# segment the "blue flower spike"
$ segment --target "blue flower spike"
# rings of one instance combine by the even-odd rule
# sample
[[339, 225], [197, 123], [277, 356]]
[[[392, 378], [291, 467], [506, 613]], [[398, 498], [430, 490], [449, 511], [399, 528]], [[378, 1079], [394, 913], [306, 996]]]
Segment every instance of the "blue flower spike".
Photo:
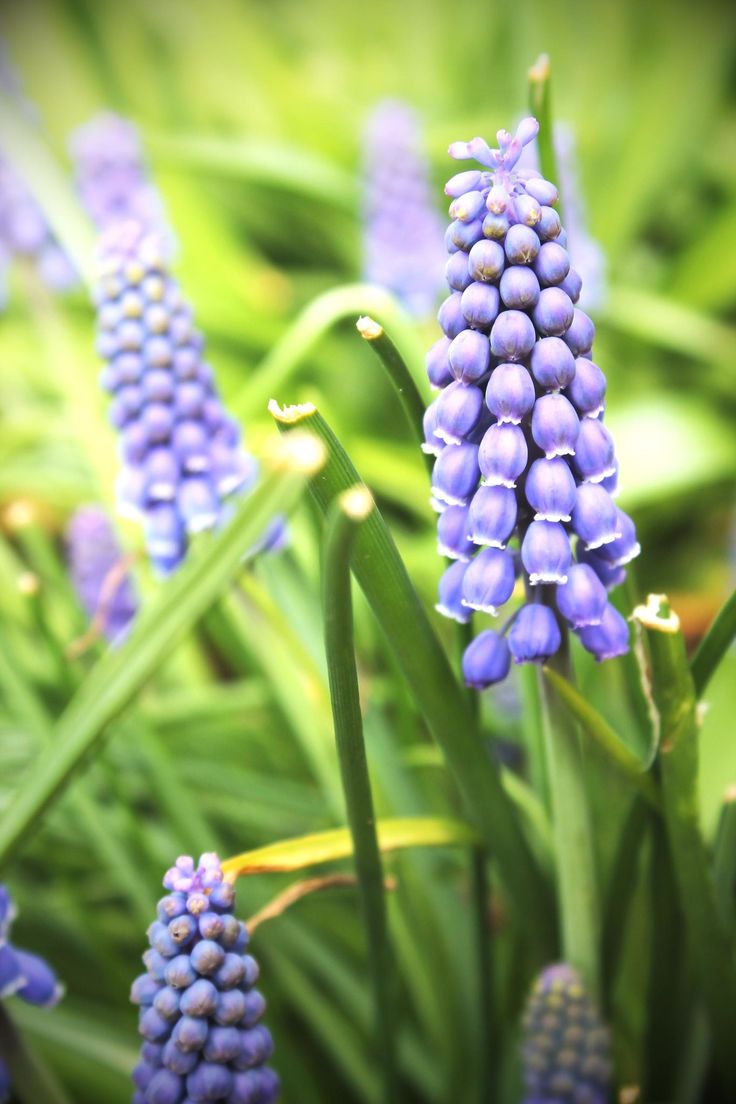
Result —
[[467, 648], [462, 670], [469, 686], [480, 689], [505, 679], [511, 662], [546, 662], [561, 646], [563, 624], [568, 626], [597, 661], [621, 655], [628, 649], [628, 624], [608, 601], [608, 591], [623, 582], [625, 565], [640, 551], [633, 522], [614, 502], [619, 474], [613, 439], [603, 421], [607, 380], [592, 356], [595, 324], [578, 306], [582, 283], [572, 264], [556, 207], [558, 189], [529, 164], [527, 153], [539, 132], [535, 119], [526, 118], [513, 135], [499, 130], [496, 150], [480, 138], [452, 144], [449, 153], [456, 160], [475, 160], [482, 167], [459, 172], [446, 184], [451, 222], [446, 235], [448, 297], [439, 308], [438, 319], [443, 335], [427, 355], [427, 372], [437, 395], [425, 418], [425, 450], [436, 456], [431, 500], [438, 512], [438, 550], [455, 561], [442, 578], [438, 611], [464, 623], [472, 610], [494, 616], [518, 593], [514, 582], [520, 571], [528, 594], [527, 603], [512, 613], [500, 630], [482, 630]]
[[140, 1006], [139, 1031], [144, 1040], [139, 1061], [133, 1072], [135, 1090], [131, 1104], [195, 1104], [220, 1101], [224, 1104], [271, 1104], [279, 1098], [279, 1076], [266, 1064], [274, 1050], [270, 1032], [260, 1024], [266, 1001], [255, 986], [260, 972], [255, 959], [247, 953], [248, 935], [245, 925], [234, 916], [235, 893], [215, 853], [204, 853], [196, 864], [190, 856], [181, 856], [166, 873], [162, 884], [169, 892], [158, 902], [157, 917], [148, 929], [149, 949], [142, 957], [148, 971], [132, 982], [131, 1001]]

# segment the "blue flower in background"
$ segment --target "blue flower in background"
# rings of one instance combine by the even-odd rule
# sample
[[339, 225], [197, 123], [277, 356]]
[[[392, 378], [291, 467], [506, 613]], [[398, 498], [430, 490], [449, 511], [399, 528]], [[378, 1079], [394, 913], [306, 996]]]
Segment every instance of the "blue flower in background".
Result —
[[[29, 1003], [48, 1008], [56, 1005], [63, 995], [63, 987], [44, 959], [32, 953], [15, 947], [9, 940], [9, 931], [16, 914], [10, 893], [4, 885], [0, 885], [0, 1000], [14, 994]], [[9, 1100], [11, 1084], [9, 1072], [0, 1060], [0, 1101]]]
[[149, 177], [138, 129], [133, 123], [111, 112], [102, 112], [76, 129], [70, 137], [69, 148], [74, 166], [75, 183], [82, 203], [98, 230], [103, 231], [120, 222], [133, 220], [146, 230], [156, 230], [171, 253], [174, 242], [173, 232], [169, 226], [161, 196]]
[[[194, 325], [193, 314], [167, 269], [166, 249], [159, 234], [133, 222], [115, 224], [101, 237], [99, 275], [95, 298], [98, 324], [97, 348], [107, 363], [102, 375], [102, 385], [113, 397], [109, 420], [121, 433], [122, 470], [119, 478], [117, 499], [120, 511], [143, 522], [147, 552], [155, 568], [164, 575], [177, 567], [185, 556], [189, 534], [216, 526], [226, 519], [226, 499], [251, 488], [257, 479], [257, 463], [242, 449], [240, 425], [228, 415], [217, 392], [213, 370], [204, 357], [204, 338]], [[284, 530], [279, 522], [264, 537], [260, 547], [278, 546]]]
[[365, 127], [363, 142], [363, 214], [364, 278], [393, 292], [409, 312], [423, 317], [432, 310], [440, 291], [442, 280], [442, 224], [434, 204], [427, 157], [424, 151], [419, 120], [415, 112], [407, 105], [398, 101], [384, 101], [375, 107]]
[[181, 856], [163, 879], [169, 893], [158, 902], [157, 918], [148, 929], [149, 947], [143, 957], [147, 972], [137, 978], [132, 987], [131, 1000], [140, 1007], [139, 1030], [144, 1039], [140, 1062], [132, 1073], [136, 1088], [132, 1104], [177, 1104], [182, 1100], [220, 1102], [231, 1104], [272, 1104], [279, 1095], [279, 1076], [266, 1065], [274, 1049], [270, 1033], [260, 1022], [266, 1002], [255, 986], [260, 971], [254, 958], [246, 952], [249, 937], [245, 925], [233, 915], [235, 893], [232, 884], [224, 880], [219, 859], [212, 853], [202, 854], [197, 866], [189, 856]]
[[444, 334], [427, 354], [427, 373], [438, 393], [425, 418], [425, 450], [436, 457], [432, 482], [432, 502], [438, 513], [438, 551], [454, 561], [440, 581], [439, 612], [466, 623], [474, 610], [495, 616], [514, 594], [516, 577], [523, 576], [529, 601], [512, 615], [500, 632], [485, 629], [467, 650], [463, 666], [467, 684], [479, 689], [505, 679], [511, 662], [544, 662], [561, 646], [560, 621], [566, 622], [598, 661], [620, 655], [628, 649], [627, 623], [608, 601], [608, 590], [622, 581], [625, 566], [639, 551], [633, 522], [615, 503], [618, 468], [613, 441], [604, 421], [606, 380], [591, 358], [595, 325], [577, 305], [583, 282], [571, 263], [566, 235], [556, 211], [557, 189], [534, 169], [520, 167], [522, 151], [536, 139], [537, 121], [525, 118], [514, 135], [499, 131], [497, 151], [478, 138], [450, 146], [451, 157], [477, 160], [484, 168], [457, 173], [447, 184], [452, 221], [446, 234], [448, 295], [437, 315]]
[[611, 1075], [609, 1032], [603, 1024], [576, 971], [566, 963], [546, 967], [537, 980], [528, 999], [522, 1022], [522, 1069], [525, 1088], [523, 1104], [605, 1104], [609, 1099]]
[[[7, 298], [7, 275], [12, 261], [20, 259], [31, 262], [41, 279], [51, 290], [61, 292], [69, 290], [78, 284], [78, 276], [72, 264], [53, 234], [40, 207], [20, 175], [0, 148], [0, 307], [5, 305]], [[10, 62], [3, 44], [0, 39], [0, 88], [11, 97], [23, 114], [33, 122], [37, 122], [37, 114], [32, 104], [24, 98], [20, 78]]]
[[94, 506], [77, 508], [68, 525], [66, 539], [70, 575], [81, 604], [90, 619], [99, 619], [99, 630], [113, 643], [119, 643], [125, 638], [138, 608], [138, 601], [126, 562], [111, 521], [101, 508]]

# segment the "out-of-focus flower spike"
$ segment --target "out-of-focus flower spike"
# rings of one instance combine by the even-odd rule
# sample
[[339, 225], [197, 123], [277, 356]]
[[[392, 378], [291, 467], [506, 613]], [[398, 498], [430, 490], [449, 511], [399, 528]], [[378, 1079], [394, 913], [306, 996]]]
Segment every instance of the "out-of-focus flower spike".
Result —
[[138, 609], [138, 601], [125, 556], [118, 542], [112, 523], [103, 510], [94, 506], [80, 507], [71, 518], [66, 533], [67, 552], [71, 578], [82, 606], [90, 619], [99, 618], [101, 630], [111, 643], [119, 643], [125, 638]]
[[522, 1021], [522, 1043], [521, 1050], [524, 1090], [523, 1104], [541, 1104], [553, 1101], [557, 1104], [607, 1104], [611, 1086], [610, 1037], [594, 1004], [588, 996], [577, 972], [565, 963], [546, 967], [538, 978], [528, 998]]
[[[441, 220], [431, 195], [429, 165], [424, 149], [419, 118], [409, 106], [397, 101], [385, 101], [377, 105], [366, 123], [363, 142], [364, 244], [364, 279], [393, 291], [409, 312], [420, 317], [429, 314], [440, 293], [443, 269]], [[471, 190], [472, 184], [462, 192]]]

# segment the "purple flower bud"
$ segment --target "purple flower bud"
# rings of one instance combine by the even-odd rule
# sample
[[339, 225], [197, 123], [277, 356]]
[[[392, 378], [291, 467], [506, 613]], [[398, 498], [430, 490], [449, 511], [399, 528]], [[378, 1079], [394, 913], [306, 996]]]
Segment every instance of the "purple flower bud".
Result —
[[462, 603], [469, 608], [495, 615], [499, 607], [505, 604], [513, 593], [515, 582], [515, 569], [513, 556], [507, 551], [498, 548], [488, 547], [482, 549], [471, 561], [464, 573], [462, 584]]
[[534, 376], [540, 386], [548, 390], [557, 390], [567, 387], [573, 379], [575, 372], [575, 361], [567, 345], [559, 337], [546, 337], [536, 342], [531, 355], [531, 369]]
[[468, 564], [458, 560], [450, 565], [443, 573], [440, 579], [438, 589], [438, 600], [435, 609], [444, 616], [460, 623], [467, 623], [471, 616], [470, 610], [463, 603], [463, 580]]
[[486, 335], [477, 330], [469, 329], [463, 329], [452, 341], [448, 350], [448, 361], [452, 375], [457, 379], [467, 384], [476, 382], [482, 378], [488, 370], [490, 362], [490, 345]]
[[607, 593], [606, 588], [589, 565], [585, 563], [575, 563], [569, 568], [567, 583], [558, 585], [556, 593], [557, 606], [559, 611], [572, 628], [577, 629], [600, 624], [607, 602]]
[[576, 455], [576, 444], [580, 430], [580, 422], [574, 408], [564, 396], [558, 393], [551, 393], [540, 397], [535, 404], [532, 414], [531, 430], [533, 439], [549, 460], [557, 456]]
[[423, 452], [430, 455], [438, 456], [444, 447], [444, 443], [442, 439], [436, 435], [438, 412], [437, 408], [439, 396], [426, 409], [423, 417], [424, 441], [421, 447]]
[[532, 312], [532, 318], [537, 329], [541, 334], [557, 336], [563, 335], [572, 322], [574, 309], [571, 301], [564, 291], [558, 287], [547, 287], [542, 290], [538, 301]]
[[467, 686], [480, 690], [504, 680], [509, 672], [511, 657], [507, 641], [503, 636], [491, 630], [484, 630], [472, 641], [465, 650], [462, 663], [463, 675]]
[[516, 663], [543, 661], [549, 658], [558, 651], [561, 643], [561, 633], [555, 614], [549, 607], [543, 604], [528, 604], [521, 607], [509, 632], [508, 641], [511, 654]]
[[468, 257], [462, 252], [456, 252], [450, 256], [447, 262], [445, 270], [445, 277], [450, 289], [463, 292], [473, 280], [468, 268]]
[[592, 483], [583, 483], [577, 489], [575, 505], [572, 512], [572, 528], [584, 543], [587, 550], [593, 550], [609, 544], [622, 534], [618, 527], [617, 508], [607, 491], [599, 485]]
[[564, 335], [564, 339], [576, 357], [588, 354], [591, 350], [595, 334], [595, 327], [588, 315], [576, 307], [573, 311], [573, 317]]
[[535, 228], [535, 230], [541, 242], [545, 242], [559, 239], [561, 232], [561, 227], [559, 215], [553, 208], [547, 205], [543, 205], [541, 209], [541, 217]]
[[469, 252], [475, 244], [483, 239], [483, 220], [480, 218], [476, 218], [469, 222], [462, 221], [458, 219], [451, 223], [449, 229], [449, 237], [453, 244], [460, 250], [465, 252]]
[[478, 459], [484, 483], [512, 488], [516, 486], [516, 481], [525, 469], [528, 458], [528, 448], [525, 436], [519, 426], [507, 423], [492, 425], [484, 435], [479, 448]]
[[480, 474], [478, 464], [478, 447], [464, 441], [459, 445], [447, 445], [436, 461], [433, 469], [432, 490], [434, 496], [450, 505], [465, 505], [468, 501], [476, 488]]
[[468, 535], [468, 506], [448, 506], [439, 517], [437, 525], [438, 547], [439, 554], [454, 559], [466, 561], [470, 559], [472, 548]]
[[581, 479], [597, 484], [614, 473], [616, 469], [614, 443], [607, 429], [599, 420], [586, 416], [580, 423], [579, 435], [575, 445], [574, 466]]
[[599, 624], [586, 627], [581, 629], [578, 634], [585, 649], [595, 656], [598, 662], [626, 654], [629, 649], [629, 635], [628, 624], [624, 618], [609, 602], [606, 606]]
[[589, 565], [609, 592], [625, 581], [625, 571], [623, 567], [616, 566], [604, 558], [601, 552], [610, 550], [611, 545], [605, 546], [603, 550], [593, 551], [586, 550], [579, 542], [576, 552], [578, 560]]
[[634, 522], [621, 508], [616, 508], [616, 528], [620, 535], [614, 540], [601, 549], [600, 554], [603, 559], [614, 567], [621, 567], [637, 557], [641, 550], [638, 542]]
[[466, 532], [470, 541], [477, 545], [504, 548], [515, 527], [517, 518], [517, 505], [515, 492], [511, 489], [500, 485], [479, 487], [472, 498], [466, 520]]
[[556, 186], [545, 179], [539, 178], [531, 179], [526, 182], [526, 191], [541, 204], [547, 206], [552, 206], [557, 202], [558, 196], [558, 192]]
[[575, 361], [575, 373], [573, 378], [567, 386], [567, 395], [581, 416], [588, 416], [594, 419], [603, 410], [606, 390], [606, 380], [602, 371], [594, 362], [583, 357], [578, 357]]
[[536, 338], [533, 325], [529, 317], [521, 311], [513, 310], [508, 310], [501, 313], [493, 324], [490, 337], [490, 344], [493, 355], [505, 361], [520, 361], [530, 353], [534, 345]]
[[461, 293], [454, 292], [444, 300], [439, 309], [437, 317], [440, 325], [447, 337], [452, 338], [456, 337], [466, 326], [465, 318], [461, 308]]
[[476, 243], [470, 251], [468, 258], [468, 266], [470, 274], [475, 281], [486, 282], [495, 281], [500, 275], [504, 268], [505, 263], [504, 248], [495, 241], [484, 239]]
[[521, 557], [523, 565], [529, 576], [530, 585], [535, 585], [543, 583], [564, 583], [567, 579], [567, 575], [572, 559], [569, 537], [561, 523], [548, 521], [533, 521], [529, 526], [523, 539], [521, 547]]
[[561, 289], [567, 293], [573, 304], [577, 303], [580, 297], [582, 286], [582, 281], [580, 275], [575, 269], [571, 268], [565, 278], [560, 285]]
[[490, 213], [483, 219], [483, 231], [485, 238], [500, 242], [503, 240], [510, 226], [508, 215]]
[[458, 381], [452, 383], [442, 392], [437, 401], [434, 435], [448, 444], [459, 444], [467, 437], [477, 424], [483, 408], [483, 393], [478, 387]]
[[223, 1100], [228, 1096], [232, 1087], [233, 1073], [227, 1067], [214, 1063], [202, 1062], [186, 1079], [187, 1092], [193, 1100], [212, 1101]]
[[493, 214], [500, 214], [506, 211], [509, 203], [509, 195], [506, 189], [502, 185], [494, 184], [489, 190], [486, 202], [486, 206], [488, 211]]
[[427, 353], [425, 360], [427, 375], [433, 388], [438, 389], [445, 387], [453, 378], [448, 359], [448, 352], [450, 345], [450, 338], [444, 336], [434, 343]]
[[519, 265], [513, 265], [505, 269], [501, 277], [499, 285], [500, 296], [506, 308], [522, 310], [531, 309], [537, 302], [541, 291], [537, 277], [530, 267]]
[[502, 363], [493, 369], [486, 391], [486, 403], [490, 412], [497, 417], [499, 422], [509, 422], [518, 425], [533, 408], [535, 400], [534, 384], [528, 371], [523, 365], [511, 363]]
[[567, 252], [558, 242], [550, 241], [542, 245], [533, 265], [535, 272], [542, 287], [561, 284], [569, 272], [570, 266], [570, 260]]
[[461, 305], [462, 310], [469, 326], [480, 329], [486, 329], [490, 327], [497, 317], [500, 303], [498, 290], [494, 285], [476, 281], [470, 284], [462, 294]]
[[483, 193], [477, 189], [473, 189], [466, 192], [454, 199], [449, 208], [449, 214], [452, 219], [468, 223], [474, 221], [485, 210], [486, 202]]
[[458, 197], [466, 192], [477, 188], [481, 181], [481, 172], [477, 170], [467, 170], [453, 176], [447, 183], [444, 190], [446, 195], [453, 197]]
[[569, 522], [576, 499], [576, 487], [573, 475], [566, 461], [560, 457], [549, 459], [538, 459], [533, 462], [528, 471], [524, 488], [527, 501], [535, 511], [535, 520], [554, 522]]
[[539, 222], [541, 218], [541, 205], [529, 194], [514, 195], [511, 214], [516, 223], [522, 224], [531, 227], [535, 227]]
[[509, 228], [504, 245], [505, 255], [511, 265], [526, 265], [531, 264], [538, 254], [540, 247], [539, 237], [532, 228], [521, 224], [515, 224]]

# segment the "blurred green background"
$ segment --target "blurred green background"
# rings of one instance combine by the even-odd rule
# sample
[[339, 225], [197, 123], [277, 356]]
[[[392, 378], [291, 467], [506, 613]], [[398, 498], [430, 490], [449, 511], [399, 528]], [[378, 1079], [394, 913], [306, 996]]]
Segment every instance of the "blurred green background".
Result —
[[[126, 4], [29, 0], [2, 6], [0, 28], [54, 153], [66, 167], [68, 132], [105, 107], [137, 122], [180, 245], [176, 271], [204, 332], [225, 400], [242, 414], [249, 445], [258, 454], [273, 431], [262, 382], [265, 359], [305, 305], [324, 291], [361, 278], [360, 166], [363, 121], [378, 99], [406, 99], [421, 115], [440, 209], [449, 142], [511, 126], [527, 110], [526, 70], [542, 50], [551, 55], [554, 115], [574, 127], [590, 231], [607, 253], [609, 290], [597, 314], [596, 359], [609, 377], [609, 423], [618, 446], [624, 507], [635, 515], [644, 551], [636, 566], [637, 592], [668, 591], [694, 644], [732, 585], [736, 571], [736, 49], [736, 10], [727, 4], [531, 2], [374, 3], [365, 9], [335, 2], [131, 0]], [[22, 1014], [79, 1101], [124, 1101], [136, 1042], [133, 1011], [125, 1004], [161, 872], [185, 845], [159, 787], [171, 771], [208, 828], [200, 849], [216, 845], [229, 852], [343, 821], [337, 778], [319, 778], [314, 766], [331, 740], [319, 624], [318, 557], [312, 516], [301, 511], [290, 552], [258, 567], [241, 602], [213, 614], [167, 664], [84, 779], [104, 846], [94, 845], [66, 795], [7, 876], [22, 908], [17, 939], [48, 955], [67, 982], [70, 996], [53, 1016]], [[0, 615], [20, 666], [55, 714], [70, 693], [35, 640], [33, 620], [14, 580], [26, 568], [39, 574], [50, 621], [62, 644], [82, 630], [82, 616], [62, 586], [60, 535], [74, 506], [85, 501], [112, 503], [117, 446], [98, 387], [92, 311], [83, 292], [54, 300], [24, 271], [16, 271], [0, 328], [0, 506], [5, 510]], [[362, 942], [353, 893], [333, 890], [262, 928], [256, 942], [287, 1101], [376, 1100], [377, 1080], [369, 1043], [369, 1004], [360, 973]], [[401, 1064], [413, 1099], [445, 1102], [458, 1078], [473, 1077], [480, 1040], [467, 1005], [473, 986], [465, 860], [444, 852], [392, 861], [401, 886], [390, 905], [407, 993]], [[349, 319], [332, 329], [277, 385], [280, 402], [312, 400], [334, 425], [389, 518], [416, 583], [430, 605], [439, 572], [423, 464], [388, 384]], [[367, 610], [357, 602], [358, 633], [372, 767], [382, 812], [452, 812], [455, 803]], [[736, 779], [736, 660], [729, 658], [714, 684], [703, 729], [702, 810], [710, 832], [724, 788]], [[0, 796], [3, 803], [40, 751], [3, 703]], [[578, 673], [609, 716], [626, 718], [624, 677], [616, 663], [596, 674], [581, 660]], [[621, 1071], [632, 1082], [642, 1075], [634, 980], [616, 1037]], [[421, 351], [437, 338], [437, 323], [401, 320], [417, 353], [412, 366], [423, 389]], [[241, 911], [249, 915], [279, 887], [279, 879], [256, 878], [240, 889]], [[614, 785], [599, 837], [604, 861], [619, 818]], [[515, 738], [514, 705], [494, 700], [487, 707]], [[30, 502], [39, 524], [17, 531], [12, 506]], [[507, 955], [502, 983], [512, 995], [520, 964]], [[226, 618], [236, 650], [222, 650]], [[121, 530], [132, 549], [140, 537], [129, 525]], [[499, 1037], [508, 1044], [514, 1024], [502, 1023]], [[629, 976], [636, 974], [636, 950], [629, 947]], [[140, 570], [144, 591], [156, 585]]]

